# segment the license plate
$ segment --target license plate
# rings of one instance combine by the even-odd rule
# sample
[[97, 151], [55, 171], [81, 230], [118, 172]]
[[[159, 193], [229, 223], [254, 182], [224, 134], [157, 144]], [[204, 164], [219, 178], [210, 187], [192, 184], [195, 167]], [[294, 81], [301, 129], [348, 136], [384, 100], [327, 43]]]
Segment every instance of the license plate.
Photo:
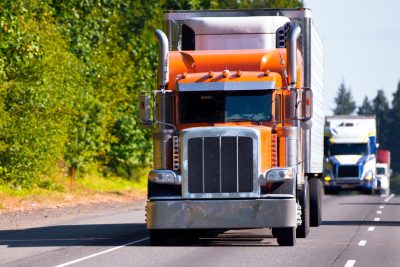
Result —
[[340, 186], [344, 189], [353, 189], [357, 187], [354, 185], [342, 185]]

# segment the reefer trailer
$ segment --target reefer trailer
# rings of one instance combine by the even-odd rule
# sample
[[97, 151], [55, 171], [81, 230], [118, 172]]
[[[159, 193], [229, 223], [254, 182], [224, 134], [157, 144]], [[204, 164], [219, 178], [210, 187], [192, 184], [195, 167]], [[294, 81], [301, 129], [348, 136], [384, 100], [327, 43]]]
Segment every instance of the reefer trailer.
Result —
[[[294, 245], [296, 237], [306, 237], [310, 226], [319, 226], [321, 219], [321, 180], [323, 169], [323, 129], [324, 125], [322, 44], [309, 9], [261, 9], [257, 10], [171, 11], [164, 13], [164, 31], [157, 30], [156, 35], [159, 45], [158, 79], [157, 88], [151, 95], [143, 93], [140, 98], [141, 118], [145, 127], [154, 125], [154, 168], [148, 175], [148, 200], [146, 208], [146, 217], [151, 243], [158, 245], [166, 244], [177, 236], [193, 236], [201, 230], [214, 229], [224, 230], [231, 229], [271, 227], [280, 245]], [[150, 104], [153, 98], [153, 119]]]

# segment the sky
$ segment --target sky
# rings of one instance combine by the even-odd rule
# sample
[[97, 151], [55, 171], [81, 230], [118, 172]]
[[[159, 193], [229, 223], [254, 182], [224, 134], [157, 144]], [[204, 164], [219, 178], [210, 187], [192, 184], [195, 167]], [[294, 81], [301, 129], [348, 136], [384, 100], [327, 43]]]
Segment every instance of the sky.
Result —
[[400, 79], [400, 0], [336, 0], [332, 1], [312, 0], [304, 0], [304, 6], [311, 9], [316, 24], [324, 43], [324, 77], [325, 99], [325, 115], [333, 114], [332, 110], [335, 106], [334, 99], [340, 84], [343, 80], [347, 88], [351, 88], [352, 96], [359, 107], [366, 95], [370, 100], [375, 97], [378, 89], [383, 89], [386, 97], [391, 104], [392, 94], [397, 90], [397, 85]]

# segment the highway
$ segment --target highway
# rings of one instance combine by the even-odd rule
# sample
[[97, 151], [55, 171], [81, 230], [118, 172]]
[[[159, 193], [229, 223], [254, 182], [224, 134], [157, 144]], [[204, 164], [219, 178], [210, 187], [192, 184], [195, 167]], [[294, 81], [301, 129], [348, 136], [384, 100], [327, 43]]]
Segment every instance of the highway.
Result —
[[304, 239], [297, 239], [295, 247], [279, 247], [268, 229], [230, 231], [214, 236], [204, 236], [197, 241], [187, 244], [177, 241], [174, 245], [163, 247], [154, 247], [150, 246], [144, 222], [144, 206], [120, 210], [111, 211], [106, 215], [81, 218], [45, 226], [25, 229], [0, 231], [0, 266], [175, 266], [347, 266], [400, 266], [400, 197], [392, 195], [388, 196], [370, 195], [340, 194], [323, 196], [323, 224], [318, 228], [312, 228], [308, 237]]

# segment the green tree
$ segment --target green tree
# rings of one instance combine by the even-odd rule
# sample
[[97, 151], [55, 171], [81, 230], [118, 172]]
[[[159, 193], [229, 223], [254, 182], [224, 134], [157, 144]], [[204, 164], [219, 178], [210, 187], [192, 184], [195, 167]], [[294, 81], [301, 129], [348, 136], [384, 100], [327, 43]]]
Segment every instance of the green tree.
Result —
[[372, 105], [367, 96], [366, 95], [362, 103], [358, 108], [357, 114], [360, 115], [372, 115], [374, 114], [374, 110]]
[[400, 148], [400, 138], [398, 138], [396, 134], [400, 132], [400, 80], [397, 85], [397, 89], [394, 94], [393, 92], [392, 106], [387, 114], [387, 130], [385, 138], [386, 138], [386, 146], [383, 148], [389, 149], [391, 152], [392, 161], [391, 164], [392, 168], [396, 173], [400, 172], [400, 161], [396, 160], [400, 157], [400, 150], [396, 148]]
[[381, 89], [377, 91], [377, 95], [376, 96], [373, 100], [373, 109], [376, 116], [377, 124], [377, 139], [381, 146], [386, 147], [387, 147], [387, 139], [386, 137], [388, 136], [387, 129], [388, 120], [387, 117], [389, 109], [389, 105], [386, 96], [384, 95], [384, 91]]
[[383, 114], [389, 109], [389, 106], [388, 101], [382, 89], [381, 89], [377, 91], [377, 95], [376, 96], [373, 100], [373, 108], [376, 115]]
[[344, 83], [345, 82], [342, 82], [338, 90], [337, 96], [335, 98], [336, 107], [333, 111], [335, 115], [348, 115], [352, 114], [355, 110], [356, 109], [356, 105], [355, 100], [354, 102], [351, 92], [351, 88], [347, 89]]

